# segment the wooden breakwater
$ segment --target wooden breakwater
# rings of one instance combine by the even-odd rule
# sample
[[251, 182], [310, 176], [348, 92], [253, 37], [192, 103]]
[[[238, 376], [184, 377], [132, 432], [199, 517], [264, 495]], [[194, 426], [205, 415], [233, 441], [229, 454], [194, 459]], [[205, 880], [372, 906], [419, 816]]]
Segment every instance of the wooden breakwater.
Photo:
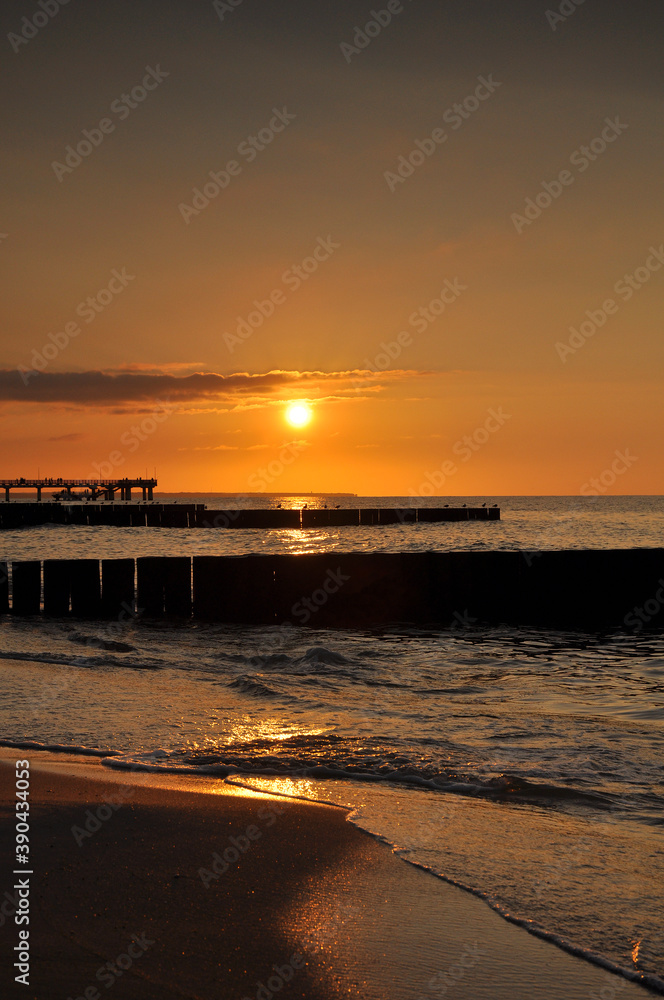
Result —
[[131, 527], [253, 529], [301, 529], [346, 526], [385, 526], [397, 524], [468, 521], [500, 521], [499, 507], [390, 508], [310, 509], [260, 509], [210, 510], [199, 504], [129, 504], [59, 503], [20, 503], [0, 504], [0, 529], [12, 529], [50, 524], [63, 525]]
[[217, 556], [58, 560], [0, 563], [0, 611], [17, 614], [129, 620], [134, 617], [189, 619], [245, 625], [310, 625], [314, 627], [371, 627], [402, 623], [463, 629], [482, 623], [580, 628], [622, 628], [631, 631], [664, 626], [664, 549], [638, 550], [519, 552], [377, 553], [227, 557]]

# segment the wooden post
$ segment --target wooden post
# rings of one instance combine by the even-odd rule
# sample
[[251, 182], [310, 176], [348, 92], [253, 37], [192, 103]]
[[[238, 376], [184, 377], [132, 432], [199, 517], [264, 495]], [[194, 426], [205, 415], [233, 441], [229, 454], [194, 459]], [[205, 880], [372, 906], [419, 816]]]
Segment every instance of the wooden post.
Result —
[[70, 599], [72, 563], [68, 560], [44, 560], [44, 614], [51, 616], [60, 617], [68, 615], [70, 610]]
[[100, 565], [98, 559], [84, 559], [82, 560], [72, 560], [70, 576], [71, 610], [72, 615], [82, 618], [98, 618], [101, 610], [100, 575]]
[[37, 561], [12, 562], [12, 613], [20, 615], [36, 615], [40, 613], [41, 590], [41, 562]]
[[135, 564], [134, 559], [112, 559], [102, 561], [102, 613], [104, 617], [123, 620], [133, 615], [135, 607]]
[[192, 602], [191, 597], [191, 557], [144, 557], [137, 560], [137, 598], [138, 606], [147, 617], [158, 618], [168, 617], [187, 618], [191, 617]]
[[274, 576], [274, 557], [268, 556], [236, 557], [202, 557], [193, 558], [194, 617], [212, 621], [248, 624], [275, 624], [276, 598]]
[[8, 612], [9, 608], [9, 585], [8, 564], [5, 562], [0, 562], [0, 614], [4, 614]]

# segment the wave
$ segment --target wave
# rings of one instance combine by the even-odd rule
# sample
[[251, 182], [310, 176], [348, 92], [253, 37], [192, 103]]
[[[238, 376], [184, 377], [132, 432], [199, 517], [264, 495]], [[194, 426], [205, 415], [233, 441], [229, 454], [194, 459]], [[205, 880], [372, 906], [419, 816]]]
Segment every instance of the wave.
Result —
[[112, 758], [116, 756], [121, 756], [121, 752], [68, 744], [48, 743], [44, 743], [37, 741], [14, 741], [6, 739], [0, 739], [0, 746], [19, 749], [42, 751], [57, 753], [65, 753], [104, 758]]
[[[402, 774], [403, 764], [392, 771], [370, 772], [371, 767], [381, 768], [388, 760], [378, 760], [367, 754], [362, 765], [360, 741], [356, 741], [354, 764], [363, 770], [341, 768], [338, 760], [332, 763], [322, 760], [313, 766], [309, 759], [303, 768], [306, 749], [329, 747], [337, 757], [342, 744], [352, 742], [333, 735], [320, 736], [313, 734], [277, 741], [261, 740], [205, 754], [160, 749], [137, 755], [96, 748], [25, 741], [0, 740], [0, 746], [75, 754], [99, 758], [107, 768], [138, 772], [194, 774], [223, 776], [228, 784], [257, 791], [268, 790], [255, 787], [246, 771], [241, 771], [239, 766], [244, 759], [252, 774], [301, 776], [384, 781], [410, 784], [419, 777], [418, 785], [441, 791], [490, 796], [503, 795], [516, 802], [525, 794], [527, 802], [539, 799], [542, 805], [560, 795], [584, 800], [589, 794], [581, 790], [528, 782], [505, 775], [487, 782], [475, 781], [436, 783], [415, 773]], [[364, 825], [362, 817], [342, 805], [348, 813], [348, 819], [377, 839], [389, 844], [400, 859], [481, 899], [507, 921], [571, 954], [664, 996], [664, 980], [652, 973], [622, 966], [601, 954], [577, 944], [560, 934], [548, 930], [535, 920], [526, 916], [517, 916], [491, 894], [403, 853], [403, 847]], [[269, 794], [292, 798], [308, 798], [270, 789]], [[250, 756], [260, 751], [264, 754], [260, 759]], [[324, 803], [326, 798], [315, 798], [317, 802]], [[339, 802], [328, 802], [339, 809]]]
[[112, 640], [104, 639], [94, 635], [87, 635], [77, 632], [75, 632], [67, 636], [68, 641], [82, 645], [91, 646], [105, 650], [121, 652], [136, 652], [136, 647], [128, 643], [116, 640]]
[[[211, 751], [161, 751], [158, 765], [153, 756], [129, 755], [113, 759], [113, 766], [140, 767], [144, 764], [164, 770], [177, 771], [184, 769], [196, 773], [226, 776], [231, 774], [319, 778], [388, 783], [487, 799], [553, 806], [563, 803], [574, 806], [586, 806], [602, 810], [613, 810], [619, 799], [589, 789], [546, 782], [531, 781], [515, 775], [503, 774], [487, 778], [445, 766], [431, 758], [384, 745], [378, 738], [352, 739], [328, 733], [290, 736], [277, 741], [264, 739], [226, 745]], [[236, 680], [229, 685], [257, 697], [275, 697], [276, 693], [254, 679], [249, 677]]]
[[241, 676], [230, 682], [227, 686], [233, 689], [238, 690], [253, 697], [264, 698], [273, 698], [278, 697], [278, 694], [261, 682], [249, 676]]
[[[0, 651], [0, 660], [10, 660], [48, 664], [65, 667], [78, 667], [82, 668], [101, 667], [118, 667], [142, 670], [153, 670], [162, 669], [163, 663], [153, 660], [143, 660], [136, 658], [120, 660], [109, 656], [81, 656], [42, 652], [8, 651]], [[121, 651], [111, 644], [103, 646], [99, 643], [91, 642], [86, 644], [103, 650], [116, 651]], [[133, 650], [133, 646], [125, 651]]]
[[562, 935], [548, 930], [535, 920], [514, 914], [493, 895], [402, 853], [403, 847], [367, 826], [356, 809], [325, 798], [307, 796], [272, 788], [267, 788], [240, 778], [226, 777], [225, 783], [254, 792], [261, 791], [287, 799], [312, 802], [346, 810], [349, 821], [377, 840], [389, 846], [395, 854], [401, 860], [425, 872], [478, 898], [508, 922], [520, 927], [532, 935], [546, 941], [567, 952], [624, 979], [641, 985], [655, 993], [664, 995], [664, 979], [652, 973], [632, 968], [627, 968], [597, 952], [579, 945]]

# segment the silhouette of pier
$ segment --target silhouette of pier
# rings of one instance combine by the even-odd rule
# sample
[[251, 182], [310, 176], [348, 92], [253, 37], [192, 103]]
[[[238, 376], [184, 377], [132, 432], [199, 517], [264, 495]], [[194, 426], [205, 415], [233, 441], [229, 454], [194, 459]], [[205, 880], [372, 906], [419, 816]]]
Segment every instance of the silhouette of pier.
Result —
[[94, 500], [100, 499], [113, 500], [119, 491], [121, 500], [129, 502], [132, 498], [132, 489], [141, 489], [143, 501], [152, 501], [154, 489], [157, 485], [157, 479], [68, 479], [58, 478], [32, 479], [21, 478], [15, 479], [0, 480], [0, 489], [4, 489], [6, 502], [10, 502], [10, 493], [11, 489], [23, 491], [31, 489], [36, 489], [38, 502], [42, 501], [43, 490], [57, 491], [53, 496], [66, 501], [82, 497], [74, 493], [75, 489], [80, 488], [84, 490], [83, 498]]

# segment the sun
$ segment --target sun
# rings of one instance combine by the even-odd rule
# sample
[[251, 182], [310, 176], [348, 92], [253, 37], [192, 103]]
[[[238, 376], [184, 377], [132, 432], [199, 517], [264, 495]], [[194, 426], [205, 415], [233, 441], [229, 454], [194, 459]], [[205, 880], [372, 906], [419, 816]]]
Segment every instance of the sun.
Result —
[[287, 407], [286, 414], [286, 419], [291, 426], [296, 427], [304, 427], [312, 420], [312, 411], [308, 404], [301, 402], [294, 402]]

